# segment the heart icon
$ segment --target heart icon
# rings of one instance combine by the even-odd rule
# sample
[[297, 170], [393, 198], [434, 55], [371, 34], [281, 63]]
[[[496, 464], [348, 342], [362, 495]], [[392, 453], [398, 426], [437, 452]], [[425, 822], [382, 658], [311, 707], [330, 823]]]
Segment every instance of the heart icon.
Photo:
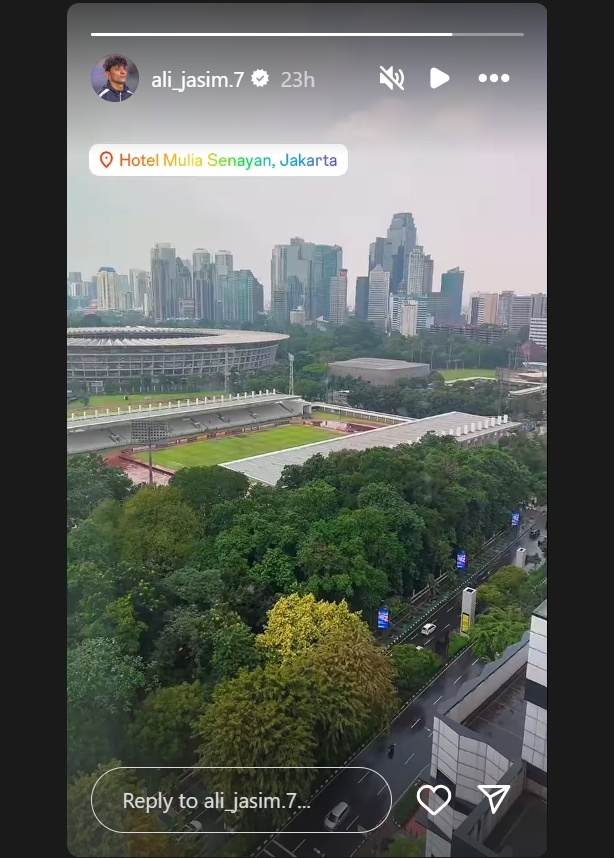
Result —
[[[447, 786], [441, 785], [432, 786], [425, 783], [418, 791], [416, 797], [418, 802], [430, 815], [435, 816], [447, 806], [450, 802], [452, 797], [450, 789]], [[426, 792], [435, 794], [438, 792], [444, 792], [447, 797], [439, 807], [435, 809], [431, 809], [428, 804], [428, 799], [421, 799], [421, 793]]]

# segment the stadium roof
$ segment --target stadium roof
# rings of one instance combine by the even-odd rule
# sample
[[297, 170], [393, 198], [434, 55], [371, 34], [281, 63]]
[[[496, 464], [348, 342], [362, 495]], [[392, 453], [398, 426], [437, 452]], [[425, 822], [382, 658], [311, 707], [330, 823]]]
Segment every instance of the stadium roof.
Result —
[[341, 361], [335, 361], [332, 365], [339, 367], [344, 367], [369, 370], [390, 370], [421, 366], [429, 366], [429, 364], [388, 359], [370, 358], [357, 358]]
[[72, 328], [67, 328], [67, 347], [122, 347], [167, 346], [187, 347], [222, 346], [236, 346], [255, 345], [279, 342], [289, 338], [286, 334], [252, 331], [188, 328], [160, 328], [139, 326], [135, 327]]
[[[399, 445], [417, 443], [426, 433], [447, 434], [468, 426], [468, 433], [462, 437], [467, 438], [488, 435], [505, 428], [509, 429], [520, 425], [512, 422], [478, 429], [477, 425], [491, 419], [458, 411], [410, 422], [349, 435], [336, 439], [314, 443], [291, 449], [256, 456], [223, 464], [225, 468], [242, 473], [250, 479], [270, 485], [275, 485], [280, 478], [284, 467], [291, 465], [302, 465], [310, 458], [319, 454], [324, 456], [345, 450], [364, 450], [376, 447], [386, 447], [393, 448]], [[473, 424], [475, 431], [470, 431]]]

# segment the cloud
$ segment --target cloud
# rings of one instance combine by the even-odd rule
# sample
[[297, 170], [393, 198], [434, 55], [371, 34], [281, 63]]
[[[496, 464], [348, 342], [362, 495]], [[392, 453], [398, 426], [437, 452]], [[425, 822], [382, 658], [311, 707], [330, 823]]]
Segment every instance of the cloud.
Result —
[[474, 106], [456, 104], [452, 107], [438, 108], [428, 108], [424, 103], [412, 111], [411, 104], [400, 106], [398, 98], [391, 97], [382, 99], [366, 110], [357, 111], [337, 121], [330, 130], [331, 140], [352, 144], [365, 144], [394, 145], [401, 143], [411, 146], [438, 143], [449, 145], [451, 135], [455, 145], [470, 142], [474, 144], [484, 137], [487, 131], [487, 122], [485, 114]]

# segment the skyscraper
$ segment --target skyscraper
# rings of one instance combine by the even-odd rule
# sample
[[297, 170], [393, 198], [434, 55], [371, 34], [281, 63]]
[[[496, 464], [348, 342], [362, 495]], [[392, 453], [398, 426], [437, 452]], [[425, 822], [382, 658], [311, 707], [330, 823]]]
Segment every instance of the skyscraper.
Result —
[[186, 318], [190, 319], [194, 318], [195, 311], [191, 271], [185, 261], [177, 257], [176, 262], [175, 294], [174, 303], [176, 306], [176, 318]]
[[464, 272], [457, 267], [447, 271], [441, 275], [441, 296], [449, 299], [450, 315], [454, 321], [460, 319], [462, 310], [462, 301], [464, 281]]
[[497, 324], [503, 327], [508, 328], [510, 324], [513, 302], [515, 295], [514, 291], [503, 291], [499, 296], [497, 318]]
[[168, 242], [160, 242], [155, 244], [151, 251], [152, 310], [152, 314], [155, 322], [159, 322], [177, 317], [173, 314], [176, 305], [175, 296], [176, 258], [175, 250]]
[[426, 295], [432, 293], [433, 262], [430, 256], [425, 255], [423, 246], [416, 246], [408, 253], [406, 288], [404, 291], [409, 295]]
[[342, 269], [337, 276], [332, 277], [330, 281], [330, 307], [329, 320], [332, 325], [337, 326], [343, 325], [347, 319], [347, 270]]
[[300, 306], [304, 307], [307, 320], [314, 321], [320, 317], [327, 320], [330, 314], [331, 288], [331, 279], [338, 276], [342, 268], [342, 249], [336, 245], [318, 245], [306, 242], [301, 238], [292, 238], [289, 245], [276, 245], [273, 249], [271, 268], [272, 314], [277, 323], [284, 326], [288, 324], [290, 311]]
[[362, 276], [356, 278], [355, 312], [355, 318], [362, 321], [367, 321], [368, 317], [369, 295], [369, 277]]
[[369, 272], [378, 265], [383, 266], [384, 260], [384, 250], [386, 239], [379, 237], [374, 242], [370, 244], [369, 255], [369, 263], [368, 270]]
[[382, 268], [390, 274], [390, 292], [397, 293], [402, 283], [408, 284], [409, 266], [409, 256], [417, 243], [417, 232], [412, 213], [398, 213], [393, 216], [384, 244]]
[[497, 323], [498, 313], [498, 293], [476, 293], [471, 296], [470, 324], [477, 326], [487, 324], [492, 325]]
[[415, 337], [417, 333], [418, 313], [418, 301], [407, 300], [401, 307], [399, 325], [399, 331], [403, 337]]
[[225, 295], [225, 321], [237, 323], [253, 323], [257, 321], [259, 315], [264, 311], [264, 297], [262, 284], [256, 279], [251, 270], [240, 270], [228, 272]]
[[104, 311], [120, 309], [120, 299], [117, 281], [118, 276], [114, 268], [108, 267], [101, 267], [96, 275], [98, 295], [98, 309]]
[[212, 323], [214, 322], [214, 293], [216, 276], [215, 265], [209, 252], [201, 247], [193, 251], [192, 260], [194, 304], [194, 317]]
[[215, 269], [216, 275], [214, 285], [214, 321], [217, 322], [225, 321], [225, 313], [228, 308], [224, 306], [224, 298], [226, 291], [228, 274], [233, 270], [233, 256], [231, 252], [227, 250], [220, 250], [215, 253]]
[[369, 279], [369, 288], [368, 321], [373, 322], [376, 327], [381, 330], [386, 330], [388, 325], [390, 287], [390, 273], [386, 271], [381, 266], [377, 266], [370, 272]]

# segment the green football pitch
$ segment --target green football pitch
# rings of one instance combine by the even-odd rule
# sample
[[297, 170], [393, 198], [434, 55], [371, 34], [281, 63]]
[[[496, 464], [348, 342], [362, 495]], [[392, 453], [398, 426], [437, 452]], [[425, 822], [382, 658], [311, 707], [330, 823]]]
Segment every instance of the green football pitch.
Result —
[[[310, 426], [298, 425], [290, 425], [229, 437], [176, 445], [153, 452], [153, 464], [173, 470], [194, 466], [210, 466], [268, 453], [341, 437], [341, 433]], [[134, 457], [144, 462], [148, 461], [148, 453], [140, 453]]]

